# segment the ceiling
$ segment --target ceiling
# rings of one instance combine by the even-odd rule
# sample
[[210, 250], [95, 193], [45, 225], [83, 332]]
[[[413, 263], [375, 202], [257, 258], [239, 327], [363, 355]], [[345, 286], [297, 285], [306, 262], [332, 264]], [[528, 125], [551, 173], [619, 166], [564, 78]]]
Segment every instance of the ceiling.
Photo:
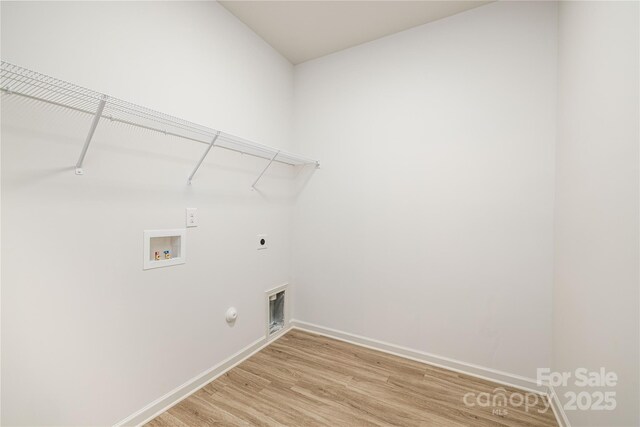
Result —
[[220, 1], [221, 4], [294, 64], [300, 63], [373, 40], [470, 9], [485, 4], [490, 1], [266, 1]]

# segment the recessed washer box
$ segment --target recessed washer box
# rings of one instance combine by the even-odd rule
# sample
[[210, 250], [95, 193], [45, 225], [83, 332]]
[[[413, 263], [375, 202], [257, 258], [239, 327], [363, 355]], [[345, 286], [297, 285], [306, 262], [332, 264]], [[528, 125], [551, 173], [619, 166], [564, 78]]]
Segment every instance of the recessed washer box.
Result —
[[144, 237], [143, 268], [145, 270], [155, 268], [183, 264], [186, 262], [186, 229], [169, 229], [167, 230], [144, 230]]

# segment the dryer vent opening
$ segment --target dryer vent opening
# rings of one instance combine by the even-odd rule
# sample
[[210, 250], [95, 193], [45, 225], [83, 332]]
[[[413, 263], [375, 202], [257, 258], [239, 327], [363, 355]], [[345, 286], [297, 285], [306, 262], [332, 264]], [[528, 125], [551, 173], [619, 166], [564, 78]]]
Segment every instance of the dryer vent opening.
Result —
[[285, 320], [285, 292], [284, 290], [269, 296], [269, 322], [268, 326], [269, 336], [279, 331], [284, 328]]

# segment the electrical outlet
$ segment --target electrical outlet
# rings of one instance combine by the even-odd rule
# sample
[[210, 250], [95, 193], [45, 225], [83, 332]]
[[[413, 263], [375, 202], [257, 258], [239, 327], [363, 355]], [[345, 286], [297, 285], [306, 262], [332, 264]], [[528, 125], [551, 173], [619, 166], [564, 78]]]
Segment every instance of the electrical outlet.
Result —
[[197, 208], [186, 208], [186, 227], [196, 227], [199, 225], [197, 212]]
[[268, 249], [267, 240], [267, 235], [265, 234], [260, 234], [258, 235], [257, 236], [257, 243], [258, 241], [257, 249], [259, 250], [263, 250]]

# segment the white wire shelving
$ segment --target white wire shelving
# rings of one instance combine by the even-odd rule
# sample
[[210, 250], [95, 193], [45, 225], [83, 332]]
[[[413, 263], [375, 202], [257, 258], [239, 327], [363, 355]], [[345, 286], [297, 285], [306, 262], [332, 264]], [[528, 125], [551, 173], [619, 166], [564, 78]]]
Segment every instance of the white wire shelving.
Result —
[[23, 97], [70, 109], [93, 116], [93, 120], [76, 164], [75, 174], [84, 175], [83, 162], [95, 131], [100, 121], [104, 119], [134, 126], [161, 133], [187, 139], [208, 145], [186, 181], [190, 184], [197, 171], [213, 147], [229, 150], [269, 160], [265, 167], [252, 185], [253, 189], [272, 163], [276, 162], [294, 166], [299, 165], [319, 165], [318, 161], [264, 145], [252, 142], [239, 137], [122, 100], [6, 62], [2, 60], [0, 72], [0, 91], [4, 94]]

